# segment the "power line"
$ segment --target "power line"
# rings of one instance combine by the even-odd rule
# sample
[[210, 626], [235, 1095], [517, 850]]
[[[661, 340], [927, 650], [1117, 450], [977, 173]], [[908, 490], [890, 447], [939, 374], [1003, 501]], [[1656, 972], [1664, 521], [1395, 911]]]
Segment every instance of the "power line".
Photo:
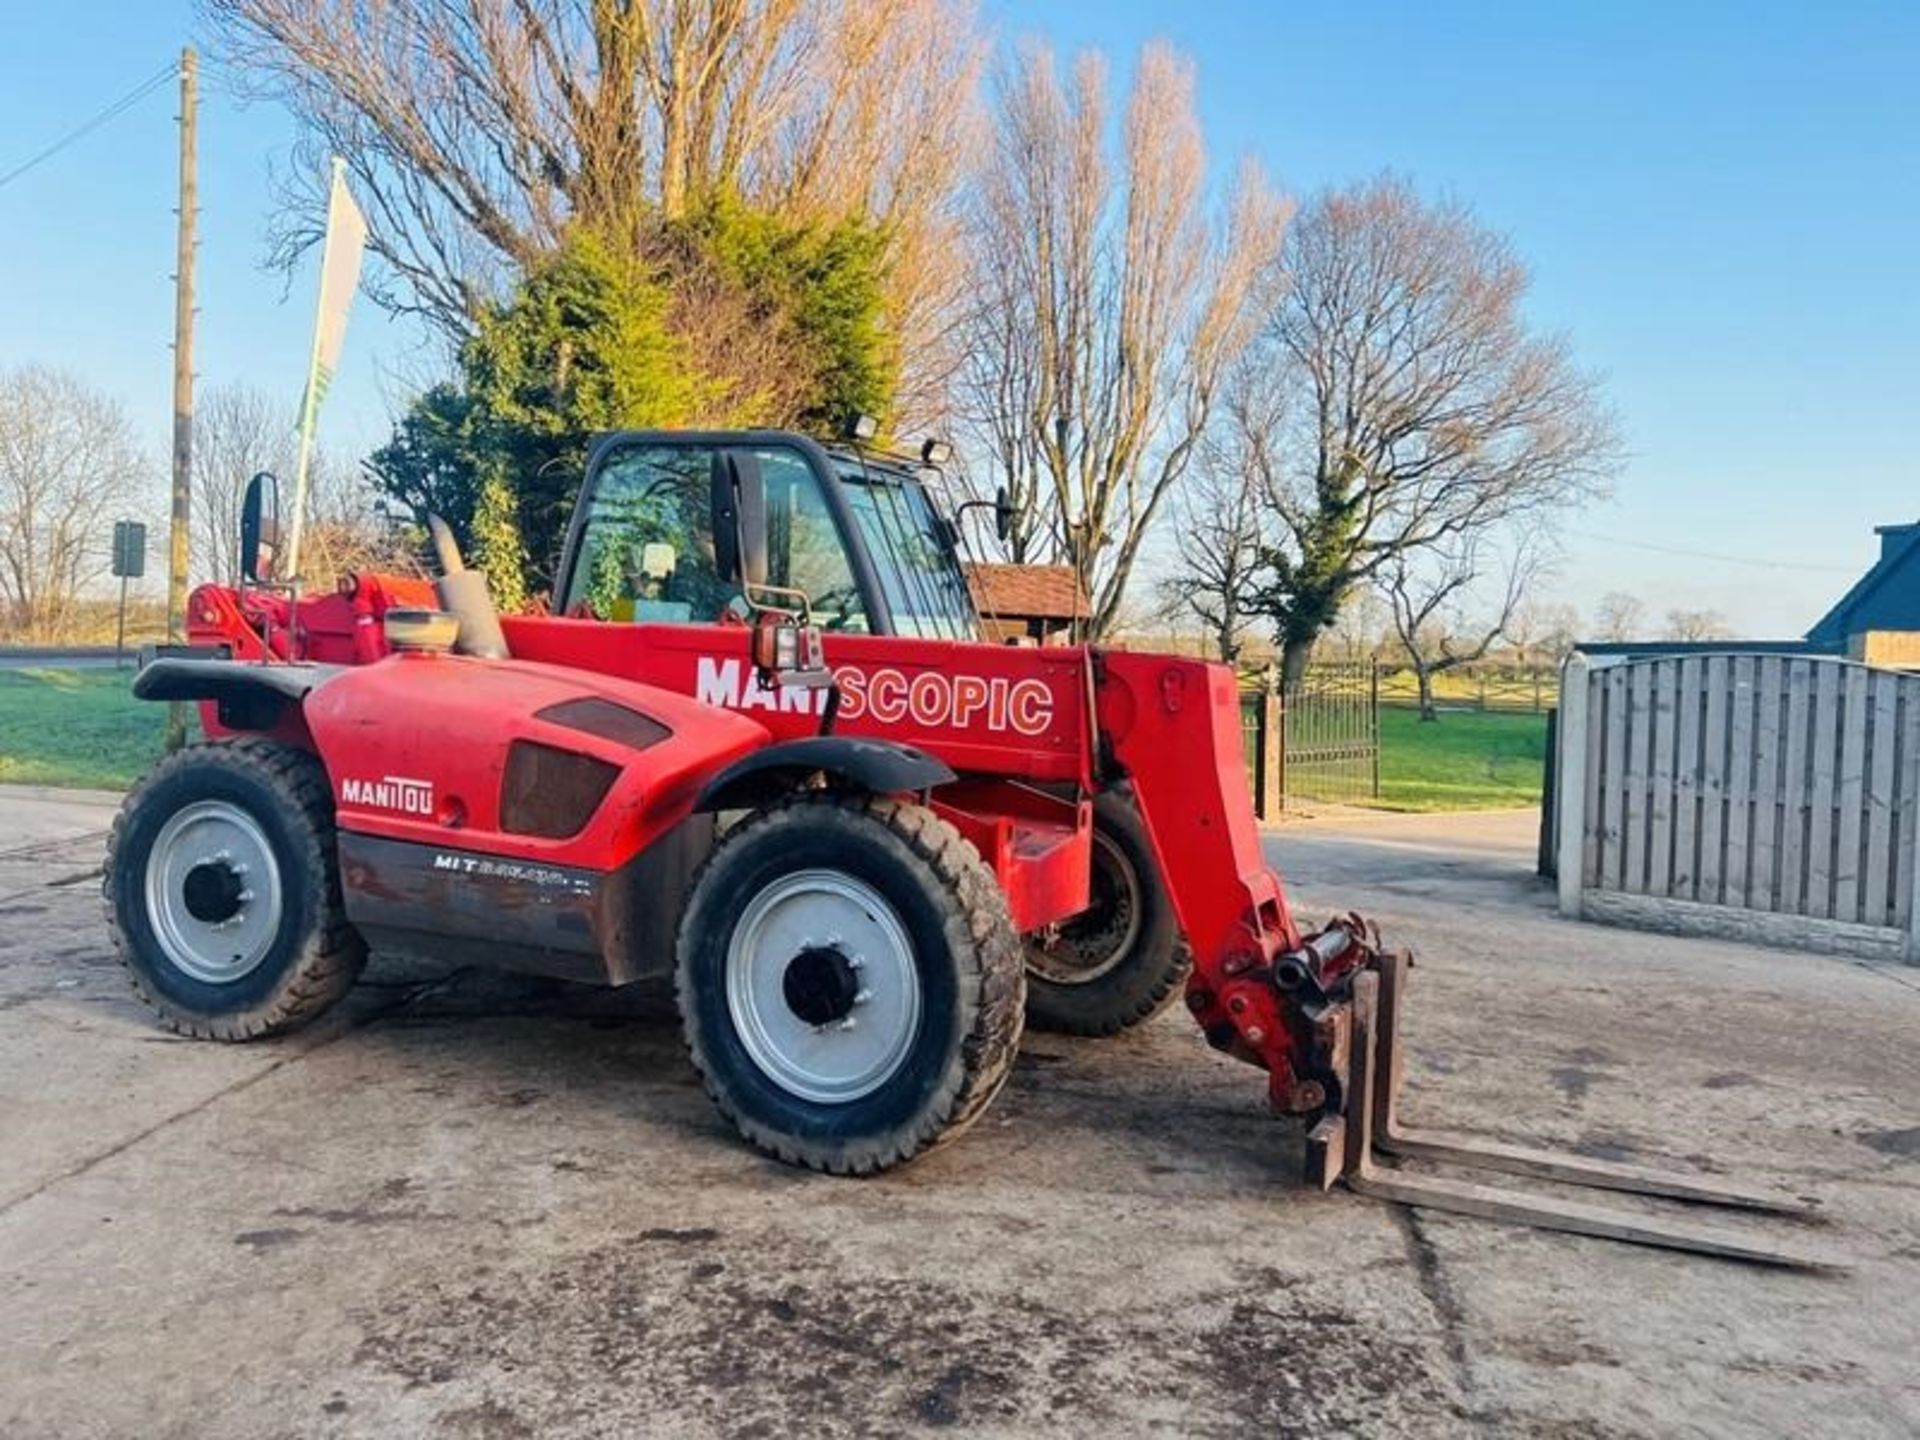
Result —
[[178, 63], [170, 61], [165, 67], [118, 100], [110, 104], [33, 156], [0, 176], [0, 188], [5, 186], [107, 123], [171, 80], [178, 72]]
[[1781, 569], [1840, 574], [1857, 574], [1857, 567], [1745, 557], [1629, 539], [1576, 530], [1567, 530], [1567, 534], [1586, 540], [1679, 557], [1770, 569]]

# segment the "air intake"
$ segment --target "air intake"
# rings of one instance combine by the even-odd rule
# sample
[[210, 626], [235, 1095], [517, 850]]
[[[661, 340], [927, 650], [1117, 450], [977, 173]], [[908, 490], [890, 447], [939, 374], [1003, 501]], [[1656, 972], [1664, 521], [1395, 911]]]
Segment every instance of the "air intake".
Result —
[[619, 767], [593, 757], [531, 741], [520, 740], [510, 746], [501, 796], [501, 824], [506, 833], [553, 839], [569, 838], [582, 830], [620, 774]]

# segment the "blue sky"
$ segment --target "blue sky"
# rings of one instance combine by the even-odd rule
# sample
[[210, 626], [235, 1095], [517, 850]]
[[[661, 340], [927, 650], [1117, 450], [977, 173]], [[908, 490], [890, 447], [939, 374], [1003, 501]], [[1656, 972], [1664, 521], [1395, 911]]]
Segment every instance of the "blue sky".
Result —
[[[1512, 238], [1535, 272], [1532, 318], [1569, 336], [1583, 363], [1603, 373], [1633, 454], [1613, 502], [1572, 519], [1559, 591], [1584, 609], [1612, 587], [1640, 592], [1656, 613], [1670, 606], [1720, 608], [1747, 634], [1797, 634], [1873, 555], [1872, 525], [1920, 518], [1909, 418], [1920, 408], [1920, 5], [1352, 3], [1057, 2], [987, 5], [996, 31], [1111, 51], [1119, 71], [1146, 38], [1168, 37], [1196, 58], [1210, 146], [1222, 165], [1249, 151], [1295, 194], [1390, 168], [1463, 201]], [[174, 165], [171, 94], [158, 95], [0, 192], [0, 366], [37, 360], [78, 370], [120, 397], [160, 454], [167, 416]], [[211, 74], [203, 116], [200, 383], [242, 378], [297, 396], [311, 321], [312, 274], [286, 282], [260, 270], [272, 161], [283, 159], [289, 130], [269, 109], [239, 110]], [[16, 60], [0, 96], [0, 173], [154, 71], [192, 34], [190, 6], [172, 2], [90, 7], [83, 26], [64, 7], [0, 0], [0, 44]], [[434, 354], [362, 302], [322, 428], [334, 449], [359, 451], [383, 438], [389, 414]]]

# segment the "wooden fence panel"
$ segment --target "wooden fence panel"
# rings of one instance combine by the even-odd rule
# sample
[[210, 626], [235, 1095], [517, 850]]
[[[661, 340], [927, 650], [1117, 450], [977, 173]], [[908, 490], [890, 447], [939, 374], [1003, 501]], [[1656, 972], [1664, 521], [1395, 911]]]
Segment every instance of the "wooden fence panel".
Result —
[[1716, 655], [1706, 658], [1704, 679], [1705, 701], [1701, 740], [1699, 864], [1694, 898], [1705, 903], [1720, 903], [1724, 897], [1724, 853], [1728, 799], [1727, 746], [1732, 681], [1727, 656]]
[[1779, 886], [1773, 908], [1790, 913], [1802, 913], [1806, 898], [1807, 820], [1809, 803], [1808, 762], [1811, 740], [1811, 713], [1814, 708], [1814, 672], [1808, 662], [1796, 659], [1785, 662], [1786, 710], [1780, 797], [1781, 816]]
[[1601, 867], [1601, 888], [1625, 889], [1624, 861], [1627, 821], [1624, 808], [1628, 791], [1622, 780], [1625, 768], [1629, 701], [1628, 681], [1631, 675], [1625, 666], [1603, 673], [1607, 690], [1607, 725], [1605, 744], [1607, 785], [1606, 814], [1606, 852]]
[[1758, 662], [1756, 684], [1755, 767], [1749, 857], [1748, 907], [1768, 911], [1775, 908], [1780, 821], [1781, 720], [1785, 699], [1784, 661], [1769, 655]]
[[1704, 705], [1703, 659], [1689, 656], [1677, 662], [1675, 700], [1677, 711], [1677, 746], [1673, 763], [1673, 781], [1675, 789], [1670, 894], [1690, 900], [1697, 898], [1697, 852], [1700, 823], [1700, 794], [1703, 783], [1701, 724]]
[[1738, 656], [1733, 660], [1730, 697], [1729, 800], [1726, 859], [1723, 864], [1725, 903], [1739, 908], [1746, 906], [1750, 866], [1751, 800], [1754, 766], [1753, 729], [1757, 706], [1756, 664], [1751, 656]]
[[1895, 854], [1891, 863], [1893, 923], [1910, 934], [1920, 927], [1920, 915], [1914, 912], [1915, 887], [1920, 887], [1920, 693], [1904, 679], [1901, 684], [1900, 714], [1897, 723], [1899, 753], [1896, 762], [1896, 783], [1898, 790]]
[[1883, 672], [1871, 676], [1870, 735], [1870, 770], [1867, 787], [1866, 868], [1863, 880], [1861, 921], [1882, 926], [1891, 924], [1889, 897], [1894, 884], [1891, 870], [1894, 840], [1893, 814], [1897, 802], [1896, 779], [1897, 721], [1899, 694], [1899, 676]]
[[[1920, 675], [1873, 669], [1840, 658], [1736, 654], [1637, 659], [1578, 668], [1584, 697], [1579, 755], [1562, 755], [1563, 783], [1580, 796], [1580, 811], [1565, 841], [1580, 844], [1576, 885], [1562, 901], [1585, 909], [1585, 895], [1621, 895], [1620, 905], [1590, 907], [1638, 915], [1681, 906], [1694, 926], [1708, 907], [1780, 917], [1765, 934], [1799, 937], [1801, 921], [1816, 926], [1812, 934], [1857, 939], [1913, 929], [1920, 881]], [[1920, 944], [1908, 940], [1906, 951], [1920, 957]]]
[[1658, 895], [1672, 894], [1672, 863], [1675, 846], [1675, 736], [1678, 702], [1678, 660], [1661, 660], [1653, 668], [1652, 723], [1653, 728], [1649, 772], [1650, 799], [1648, 821], [1647, 893]]

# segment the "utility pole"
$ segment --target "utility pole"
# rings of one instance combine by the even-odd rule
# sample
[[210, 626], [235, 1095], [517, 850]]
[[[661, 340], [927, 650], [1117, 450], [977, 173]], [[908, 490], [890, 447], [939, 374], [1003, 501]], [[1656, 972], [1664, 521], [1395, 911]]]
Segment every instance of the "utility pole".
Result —
[[[197, 57], [192, 47], [185, 47], [180, 61], [179, 181], [173, 386], [172, 481], [168, 587], [168, 629], [171, 642], [185, 643], [191, 509], [191, 469], [193, 408], [192, 335], [194, 312], [193, 276], [197, 195]], [[185, 706], [180, 702], [170, 702], [166, 741], [170, 752], [185, 744]]]

